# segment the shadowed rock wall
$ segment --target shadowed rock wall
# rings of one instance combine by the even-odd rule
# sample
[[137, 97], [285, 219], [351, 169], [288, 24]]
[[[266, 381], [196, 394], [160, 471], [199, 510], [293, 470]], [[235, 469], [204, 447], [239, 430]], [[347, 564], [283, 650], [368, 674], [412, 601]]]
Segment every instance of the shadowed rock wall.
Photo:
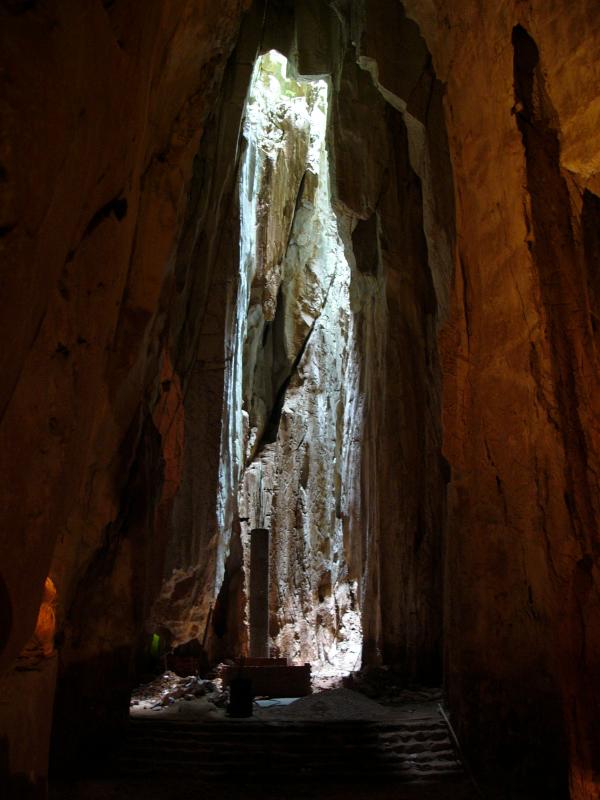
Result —
[[[145, 565], [162, 559], [160, 542], [147, 538], [147, 521], [161, 478], [160, 450], [146, 458], [156, 433], [149, 419], [165, 328], [165, 307], [173, 286], [173, 255], [186, 204], [194, 158], [239, 26], [243, 2], [219, 3], [185, 2], [54, 3], [4, 2], [0, 8], [2, 123], [0, 150], [0, 242], [2, 265], [2, 388], [0, 392], [0, 498], [2, 535], [0, 545], [2, 668], [7, 669], [31, 635], [49, 571], [57, 584], [61, 674], [76, 663], [79, 683], [72, 683], [73, 724], [94, 728], [80, 718], [84, 708], [104, 716], [111, 697], [127, 695], [131, 660], [153, 571]], [[0, 735], [11, 772], [28, 772], [23, 781], [43, 779], [43, 765], [32, 751], [31, 770], [26, 770], [19, 755], [28, 728], [46, 729], [51, 711], [50, 677], [42, 697], [17, 716], [3, 709]], [[84, 683], [79, 710], [73, 700]], [[41, 694], [32, 684], [31, 698]], [[137, 495], [129, 490], [144, 483]]]
[[437, 349], [437, 329], [446, 312], [452, 265], [454, 226], [452, 176], [441, 106], [442, 89], [432, 69], [430, 56], [416, 24], [405, 17], [402, 8], [375, 3], [354, 6], [347, 23], [356, 44], [356, 54], [351, 51], [341, 72], [332, 126], [332, 138], [339, 203], [358, 219], [352, 238], [359, 271], [377, 273], [383, 285], [383, 312], [380, 304], [373, 327], [383, 344], [379, 353], [365, 337], [365, 349], [359, 363], [367, 378], [362, 387], [369, 399], [364, 438], [362, 480], [365, 550], [371, 552], [365, 563], [363, 611], [365, 663], [381, 662], [397, 666], [406, 681], [435, 682], [441, 680], [442, 642], [442, 552], [445, 522], [445, 485], [448, 473], [441, 455], [441, 388]]
[[596, 259], [595, 241], [598, 156], [600, 18], [596, 3], [539, 2], [490, 4], [408, 1], [407, 12], [420, 22], [439, 78], [447, 82], [445, 109], [456, 190], [458, 245], [450, 316], [441, 337], [444, 402], [444, 452], [451, 466], [446, 578], [446, 682], [459, 733], [473, 755], [497, 764], [506, 776], [524, 784], [535, 775], [531, 792], [559, 797], [567, 795], [567, 741], [570, 745], [570, 796], [595, 799], [599, 794], [599, 731], [596, 719], [600, 666], [598, 571], [598, 368], [594, 328]]

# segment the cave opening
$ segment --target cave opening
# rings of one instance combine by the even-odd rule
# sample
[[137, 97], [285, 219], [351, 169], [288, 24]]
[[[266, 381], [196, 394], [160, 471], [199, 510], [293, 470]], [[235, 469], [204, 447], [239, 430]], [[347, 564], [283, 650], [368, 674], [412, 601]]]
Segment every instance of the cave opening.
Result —
[[286, 57], [273, 50], [257, 58], [246, 103], [239, 183], [240, 227], [240, 275], [228, 346], [231, 351], [227, 379], [224, 428], [230, 435], [223, 442], [222, 467], [230, 466], [231, 475], [222, 474], [220, 507], [238, 515], [245, 573], [249, 573], [250, 530], [267, 528], [270, 532], [269, 630], [272, 656], [312, 665], [314, 676], [344, 675], [361, 667], [362, 639], [358, 581], [349, 568], [343, 529], [357, 478], [350, 465], [360, 459], [360, 444], [349, 432], [361, 429], [358, 357], [351, 304], [352, 274], [340, 220], [333, 209], [327, 144], [330, 79], [296, 77]]
[[231, 228], [240, 251], [227, 254], [235, 271], [224, 299], [225, 363], [216, 513], [222, 557], [217, 565], [216, 598], [207, 626], [206, 645], [212, 661], [246, 654], [249, 646], [249, 542], [252, 529], [270, 530], [269, 655], [311, 665], [318, 681], [384, 665], [394, 671], [400, 684], [442, 685], [442, 559], [448, 467], [441, 453], [441, 384], [437, 336], [446, 315], [453, 269], [454, 215], [452, 177], [442, 103], [444, 93], [417, 25], [399, 9], [390, 23], [407, 44], [399, 58], [403, 78], [398, 83], [381, 40], [358, 47], [350, 40], [350, 30], [336, 14], [326, 20], [331, 34], [317, 53], [306, 32], [279, 49], [265, 45], [282, 37], [267, 13], [259, 55], [254, 61], [240, 113], [235, 176], [230, 183], [237, 221]]
[[[268, 638], [259, 655], [312, 666], [313, 689], [329, 687], [362, 670], [402, 692], [416, 686], [434, 687], [436, 697], [442, 682], [442, 560], [448, 468], [441, 454], [441, 387], [437, 335], [446, 311], [451, 277], [454, 218], [452, 180], [442, 105], [443, 91], [417, 26], [398, 13], [406, 44], [404, 68], [415, 84], [386, 87], [391, 69], [366, 47], [356, 50], [347, 30], [315, 60], [309, 41], [281, 49], [261, 47], [249, 70], [247, 60], [232, 58], [221, 103], [196, 159], [195, 174], [209, 187], [192, 195], [181, 250], [186, 260], [204, 255], [224, 265], [229, 278], [205, 286], [207, 331], [193, 332], [188, 299], [182, 331], [212, 358], [198, 361], [181, 390], [185, 412], [182, 486], [174, 501], [166, 576], [150, 616], [172, 669], [185, 671], [195, 658], [201, 669], [259, 654], [252, 644], [251, 547], [254, 532], [269, 532]], [[238, 128], [230, 119], [235, 100]]]
[[[437, 334], [446, 317], [453, 271], [454, 195], [443, 107], [444, 86], [437, 78], [418, 26], [398, 7], [388, 19], [390, 34], [405, 43], [400, 50], [366, 31], [380, 19], [363, 18], [364, 32], [355, 41], [354, 21], [324, 6], [319, 47], [296, 8], [294, 37], [269, 6], [257, 41], [257, 18], [249, 15], [224, 77], [221, 94], [195, 160], [193, 182], [174, 270], [181, 301], [176, 331], [179, 350], [192, 354], [184, 364], [163, 360], [166, 417], [178, 402], [182, 420], [168, 420], [168, 433], [180, 455], [167, 451], [166, 469], [180, 474], [163, 508], [167, 534], [162, 584], [147, 617], [164, 650], [181, 657], [199, 648], [204, 666], [247, 655], [249, 644], [249, 559], [251, 530], [270, 530], [269, 655], [311, 665], [317, 680], [335, 679], [362, 669], [389, 667], [400, 685], [442, 685], [443, 547], [449, 470], [441, 452], [441, 379]], [[192, 266], [199, 262], [211, 265], [206, 279]]]

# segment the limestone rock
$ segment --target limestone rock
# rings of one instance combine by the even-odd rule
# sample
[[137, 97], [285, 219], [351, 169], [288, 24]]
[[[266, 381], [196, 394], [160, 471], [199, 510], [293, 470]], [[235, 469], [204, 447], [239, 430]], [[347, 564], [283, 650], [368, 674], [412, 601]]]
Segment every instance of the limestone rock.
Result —
[[[0, 659], [7, 670], [33, 634], [47, 575], [58, 589], [61, 688], [56, 698], [56, 731], [77, 739], [79, 710], [92, 696], [99, 719], [111, 729], [126, 715], [134, 663], [154, 629], [175, 640], [220, 638], [225, 649], [243, 649], [243, 549], [240, 517], [249, 504], [274, 513], [277, 575], [272, 626], [275, 645], [293, 654], [352, 662], [355, 631], [363, 628], [365, 661], [397, 660], [407, 674], [424, 670], [439, 677], [442, 603], [445, 680], [457, 729], [477, 767], [504, 753], [518, 783], [530, 774], [546, 797], [559, 785], [576, 800], [598, 797], [600, 620], [598, 557], [598, 451], [597, 275], [600, 180], [600, 19], [597, 0], [509, 0], [501, 4], [457, 0], [362, 1], [252, 4], [238, 37], [242, 0], [92, 3], [3, 3], [1, 18], [0, 254], [2, 262], [0, 425]], [[260, 209], [268, 230], [244, 294], [238, 291], [240, 127], [256, 52], [275, 43], [301, 71], [331, 71], [331, 187], [338, 228], [318, 232], [324, 248], [341, 245], [335, 270], [327, 271], [306, 239], [324, 183], [310, 166], [306, 129], [269, 161], [275, 206]], [[53, 657], [40, 660], [41, 670], [3, 675], [3, 696], [16, 698], [1, 720], [20, 753], [10, 770], [43, 780], [54, 684]], [[297, 130], [291, 108], [278, 132]], [[36, 741], [23, 732], [36, 722]]]

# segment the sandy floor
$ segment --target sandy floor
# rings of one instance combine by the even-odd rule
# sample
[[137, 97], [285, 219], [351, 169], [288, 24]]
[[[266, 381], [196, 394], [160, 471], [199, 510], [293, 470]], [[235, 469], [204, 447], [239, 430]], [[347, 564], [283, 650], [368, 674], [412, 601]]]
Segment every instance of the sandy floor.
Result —
[[[441, 696], [438, 690], [398, 693], [390, 698], [373, 698], [353, 689], [343, 688], [337, 679], [322, 686], [312, 695], [302, 698], [289, 698], [254, 704], [254, 717], [258, 719], [305, 720], [349, 720], [353, 719], [372, 720], [382, 720], [407, 716], [438, 715], [437, 704]], [[193, 677], [180, 678], [171, 672], [167, 672], [149, 684], [141, 687], [133, 694], [130, 710], [131, 717], [138, 718], [216, 721], [228, 719], [226, 712], [228, 694], [223, 694], [221, 680], [208, 681]]]

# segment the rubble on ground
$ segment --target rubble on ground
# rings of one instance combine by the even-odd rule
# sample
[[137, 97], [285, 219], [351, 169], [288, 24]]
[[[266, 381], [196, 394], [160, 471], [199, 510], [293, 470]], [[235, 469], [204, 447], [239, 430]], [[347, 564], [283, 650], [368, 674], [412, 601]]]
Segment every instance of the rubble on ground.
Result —
[[343, 686], [360, 693], [371, 699], [375, 700], [382, 705], [396, 707], [421, 703], [437, 703], [442, 701], [442, 690], [437, 687], [433, 688], [413, 685], [407, 686], [405, 678], [400, 671], [386, 666], [370, 668], [352, 674], [343, 680]]
[[214, 716], [213, 712], [224, 709], [228, 702], [228, 691], [223, 689], [220, 678], [210, 679], [204, 679], [196, 675], [181, 677], [171, 671], [167, 671], [152, 681], [137, 688], [132, 694], [130, 705], [130, 712], [134, 715], [144, 715], [148, 712], [161, 712], [168, 710], [180, 713], [186, 713], [185, 705], [189, 705], [189, 711], [195, 715], [206, 716]]

